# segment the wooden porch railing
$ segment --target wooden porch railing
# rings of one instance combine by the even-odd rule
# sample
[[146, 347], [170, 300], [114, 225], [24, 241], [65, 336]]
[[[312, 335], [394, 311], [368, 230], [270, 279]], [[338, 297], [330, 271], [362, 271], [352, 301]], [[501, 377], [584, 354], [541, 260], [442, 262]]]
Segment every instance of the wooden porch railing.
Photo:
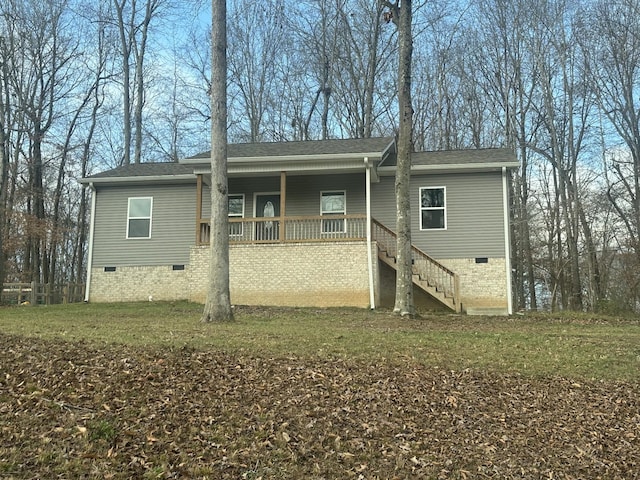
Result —
[[[323, 216], [295, 216], [248, 218], [230, 218], [228, 223], [229, 227], [229, 240], [231, 244], [264, 243], [307, 242], [324, 242], [366, 240], [366, 215], [325, 215]], [[210, 241], [210, 226], [209, 219], [201, 219], [198, 223], [198, 230], [197, 245], [207, 245]]]
[[[433, 288], [435, 292], [440, 292], [451, 302], [444, 302], [456, 312], [461, 312], [459, 276], [455, 273], [416, 247], [412, 245], [413, 273], [414, 277], [419, 285]], [[374, 219], [372, 221], [372, 239], [377, 242], [379, 252], [389, 258], [395, 259], [397, 256], [397, 234]], [[434, 293], [424, 289], [430, 293]]]

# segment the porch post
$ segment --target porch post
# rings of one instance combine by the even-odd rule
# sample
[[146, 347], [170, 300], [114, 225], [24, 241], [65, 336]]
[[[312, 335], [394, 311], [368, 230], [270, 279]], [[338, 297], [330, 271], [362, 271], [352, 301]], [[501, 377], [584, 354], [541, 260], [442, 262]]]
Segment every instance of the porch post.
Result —
[[201, 231], [202, 209], [202, 201], [203, 179], [203, 174], [197, 174], [196, 195], [196, 245], [201, 245]]
[[286, 210], [286, 172], [282, 170], [280, 178], [280, 213], [281, 221], [280, 219], [279, 241], [283, 243], [286, 238], [286, 226], [285, 222]]
[[372, 238], [371, 200], [371, 165], [368, 157], [364, 157], [365, 171], [365, 182], [366, 204], [366, 243], [367, 249], [368, 271], [369, 286], [370, 306], [371, 310], [375, 309], [375, 290], [373, 269]]

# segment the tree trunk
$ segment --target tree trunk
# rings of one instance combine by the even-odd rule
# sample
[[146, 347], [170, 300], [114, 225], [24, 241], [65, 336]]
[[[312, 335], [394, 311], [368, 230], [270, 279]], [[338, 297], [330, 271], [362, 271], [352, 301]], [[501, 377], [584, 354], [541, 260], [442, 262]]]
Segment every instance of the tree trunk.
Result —
[[126, 0], [120, 2], [114, 0], [114, 5], [116, 9], [121, 53], [122, 57], [121, 59], [123, 88], [122, 92], [123, 96], [122, 100], [123, 104], [123, 153], [122, 164], [129, 164], [131, 160], [131, 147], [132, 139], [130, 85], [130, 67], [129, 62], [131, 50], [131, 38], [127, 36], [125, 28], [124, 9]]
[[233, 313], [231, 308], [229, 286], [229, 255], [227, 157], [227, 139], [226, 38], [226, 0], [212, 0], [212, 58], [211, 103], [212, 110], [211, 129], [211, 222], [210, 249], [210, 265], [207, 298], [201, 321], [233, 321]]
[[397, 267], [396, 290], [394, 313], [402, 315], [414, 315], [412, 270], [410, 192], [411, 154], [413, 149], [412, 134], [411, 69], [413, 44], [411, 27], [412, 21], [412, 0], [402, 0], [399, 7], [395, 11], [398, 16], [397, 20], [399, 40], [398, 92], [399, 120], [398, 151], [397, 166], [395, 184], [397, 220]]
[[154, 0], [147, 0], [145, 10], [145, 14], [141, 27], [140, 25], [141, 37], [140, 41], [133, 50], [135, 55], [135, 98], [134, 117], [133, 119], [135, 131], [134, 152], [134, 163], [141, 163], [142, 143], [143, 131], [142, 127], [143, 119], [143, 108], [145, 101], [144, 63], [146, 50], [148, 39], [148, 29], [155, 12], [158, 6], [158, 1]]
[[5, 79], [7, 78], [6, 53], [4, 39], [0, 36], [0, 61], [2, 65], [0, 73], [0, 180], [0, 285], [4, 284], [5, 272], [5, 251], [3, 242], [5, 235], [5, 227], [8, 222], [7, 198], [8, 196], [9, 148], [9, 128], [8, 113], [10, 106], [10, 98], [9, 88]]

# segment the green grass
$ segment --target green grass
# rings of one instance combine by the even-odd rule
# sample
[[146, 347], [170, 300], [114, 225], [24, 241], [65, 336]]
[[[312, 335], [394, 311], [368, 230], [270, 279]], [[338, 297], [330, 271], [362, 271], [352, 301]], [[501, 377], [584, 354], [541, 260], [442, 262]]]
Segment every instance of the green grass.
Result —
[[448, 369], [481, 369], [535, 376], [557, 375], [575, 378], [638, 380], [640, 369], [640, 319], [585, 315], [529, 315], [510, 317], [473, 317], [454, 315], [433, 315], [411, 320], [396, 317], [388, 312], [353, 309], [239, 308], [236, 312], [236, 322], [223, 324], [204, 324], [199, 321], [202, 308], [199, 304], [154, 302], [126, 304], [82, 304], [42, 307], [0, 307], [0, 332], [28, 336], [103, 344], [116, 343], [154, 347], [172, 347], [213, 348], [237, 354], [273, 357], [346, 357], [358, 360], [411, 360]]

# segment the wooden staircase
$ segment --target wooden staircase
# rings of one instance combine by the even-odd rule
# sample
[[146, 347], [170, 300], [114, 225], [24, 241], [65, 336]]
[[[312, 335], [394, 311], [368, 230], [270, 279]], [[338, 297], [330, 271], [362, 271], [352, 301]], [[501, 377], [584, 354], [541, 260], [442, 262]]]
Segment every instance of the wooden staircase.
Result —
[[[439, 303], [457, 314], [461, 312], [459, 276], [416, 247], [412, 245], [412, 252], [413, 262], [412, 269], [414, 285], [422, 290]], [[374, 219], [372, 223], [372, 239], [376, 241], [379, 259], [397, 271], [396, 257], [397, 245], [397, 234]]]

